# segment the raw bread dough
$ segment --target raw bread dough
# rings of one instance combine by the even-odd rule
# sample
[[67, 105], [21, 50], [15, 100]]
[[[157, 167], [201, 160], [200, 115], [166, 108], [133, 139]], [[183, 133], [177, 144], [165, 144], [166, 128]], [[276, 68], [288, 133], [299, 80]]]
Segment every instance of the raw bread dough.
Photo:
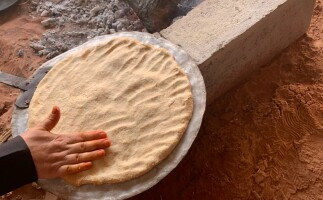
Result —
[[129, 180], [144, 174], [164, 159], [174, 148], [184, 133], [191, 118], [193, 109], [193, 101], [190, 83], [187, 77], [170, 54], [164, 49], [144, 44], [129, 38], [115, 38], [107, 43], [86, 49], [66, 58], [56, 65], [52, 69], [40, 83], [34, 95], [29, 108], [29, 117], [28, 126], [31, 127], [47, 116], [53, 106], [57, 105], [61, 108], [62, 114], [60, 121], [52, 132], [58, 134], [65, 134], [89, 130], [102, 129], [107, 132], [112, 143], [111, 147], [106, 150], [107, 154], [104, 159], [96, 161], [90, 170], [63, 178], [72, 185], [93, 184], [116, 183]]

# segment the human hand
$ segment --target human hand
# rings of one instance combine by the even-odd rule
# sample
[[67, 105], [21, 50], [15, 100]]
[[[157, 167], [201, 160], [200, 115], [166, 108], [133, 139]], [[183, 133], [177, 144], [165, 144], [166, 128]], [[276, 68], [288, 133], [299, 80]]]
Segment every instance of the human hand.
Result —
[[63, 135], [57, 135], [50, 132], [57, 124], [60, 118], [60, 111], [56, 105], [52, 110], [51, 114], [40, 124], [28, 130], [20, 136], [23, 138], [30, 150], [37, 170], [38, 178], [45, 178], [47, 179], [60, 177], [76, 173], [90, 169], [92, 165], [92, 161], [103, 158], [105, 155], [105, 148], [109, 147], [110, 143], [105, 132], [99, 130], [73, 134]]

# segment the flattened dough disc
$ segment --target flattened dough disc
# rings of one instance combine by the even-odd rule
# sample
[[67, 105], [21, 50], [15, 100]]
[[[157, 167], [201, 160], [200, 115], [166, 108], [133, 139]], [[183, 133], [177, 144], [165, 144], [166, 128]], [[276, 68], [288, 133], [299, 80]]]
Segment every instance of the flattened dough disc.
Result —
[[[96, 186], [92, 185], [85, 185], [80, 187], [76, 187], [66, 184], [61, 180], [40, 180], [39, 182], [42, 186], [44, 188], [60, 196], [71, 199], [119, 199], [128, 198], [150, 188], [169, 173], [177, 165], [187, 152], [198, 132], [201, 123], [205, 108], [205, 88], [203, 79], [196, 65], [183, 50], [163, 39], [154, 37], [149, 34], [141, 33], [120, 33], [118, 34], [98, 37], [74, 49], [59, 56], [43, 65], [43, 67], [53, 66], [54, 65], [73, 53], [92, 46], [97, 46], [118, 37], [131, 37], [144, 43], [167, 49], [174, 57], [177, 62], [188, 76], [192, 87], [192, 92], [194, 100], [194, 108], [193, 115], [186, 132], [172, 153], [163, 161], [147, 173], [132, 180], [116, 184]], [[21, 123], [26, 124], [26, 111], [16, 109], [13, 118], [13, 125], [14, 133], [17, 134], [21, 133], [25, 127], [21, 126]]]
[[29, 107], [29, 115], [28, 128], [33, 127], [38, 124], [40, 119], [44, 119], [55, 105], [61, 107], [61, 118], [55, 128], [51, 131], [56, 134], [67, 134], [92, 130], [103, 130], [107, 132], [112, 144], [107, 150], [104, 158], [93, 162], [92, 168], [84, 172], [63, 177], [67, 182], [77, 186], [85, 184], [105, 184], [118, 183], [130, 180], [144, 174], [169, 155], [183, 135], [191, 118], [193, 109], [193, 102], [190, 83], [186, 75], [169, 53], [164, 49], [142, 43], [127, 37], [118, 37], [94, 47], [90, 47], [70, 55], [54, 66], [38, 85]]

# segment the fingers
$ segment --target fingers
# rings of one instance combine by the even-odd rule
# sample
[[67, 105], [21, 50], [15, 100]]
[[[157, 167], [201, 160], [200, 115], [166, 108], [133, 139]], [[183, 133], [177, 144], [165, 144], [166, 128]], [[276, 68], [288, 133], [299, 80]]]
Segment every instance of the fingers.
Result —
[[92, 166], [92, 162], [85, 162], [81, 163], [72, 165], [67, 165], [61, 166], [58, 170], [59, 177], [60, 176], [64, 176], [77, 173], [90, 169]]
[[107, 134], [104, 131], [100, 130], [93, 130], [95, 131], [90, 131], [74, 134], [74, 135], [70, 137], [70, 139], [69, 143], [74, 144], [72, 143], [76, 143], [83, 142], [93, 140], [103, 139], [107, 138]]
[[66, 176], [66, 175], [78, 173], [89, 169], [92, 167], [92, 161], [96, 160], [101, 159], [105, 156], [105, 153], [104, 148], [106, 148], [110, 146], [110, 141], [106, 139], [103, 139], [99, 140], [95, 140], [91, 141], [72, 144], [70, 150], [69, 155], [65, 156], [65, 160], [63, 162], [64, 164], [58, 170], [58, 174], [61, 176]]
[[85, 152], [94, 151], [96, 150], [108, 148], [111, 144], [109, 140], [107, 139], [101, 139], [99, 140], [95, 140], [84, 142], [77, 143], [69, 145], [69, 151], [68, 149], [69, 154], [74, 153], [81, 153]]
[[66, 164], [76, 164], [84, 162], [88, 162], [100, 159], [104, 157], [105, 156], [105, 152], [102, 148], [101, 150], [91, 151], [93, 152], [80, 153], [72, 154], [65, 157], [65, 160]]
[[42, 129], [47, 131], [51, 131], [57, 124], [59, 122], [60, 116], [60, 111], [59, 107], [55, 106], [52, 109], [51, 114], [38, 126]]

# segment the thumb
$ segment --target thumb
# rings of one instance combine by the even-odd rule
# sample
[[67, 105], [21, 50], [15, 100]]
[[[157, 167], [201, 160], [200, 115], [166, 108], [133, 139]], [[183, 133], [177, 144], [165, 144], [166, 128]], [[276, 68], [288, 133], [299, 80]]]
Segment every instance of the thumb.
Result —
[[54, 106], [52, 109], [51, 114], [40, 124], [40, 128], [41, 128], [47, 131], [51, 131], [57, 124], [59, 122], [60, 116], [60, 110], [58, 106]]

